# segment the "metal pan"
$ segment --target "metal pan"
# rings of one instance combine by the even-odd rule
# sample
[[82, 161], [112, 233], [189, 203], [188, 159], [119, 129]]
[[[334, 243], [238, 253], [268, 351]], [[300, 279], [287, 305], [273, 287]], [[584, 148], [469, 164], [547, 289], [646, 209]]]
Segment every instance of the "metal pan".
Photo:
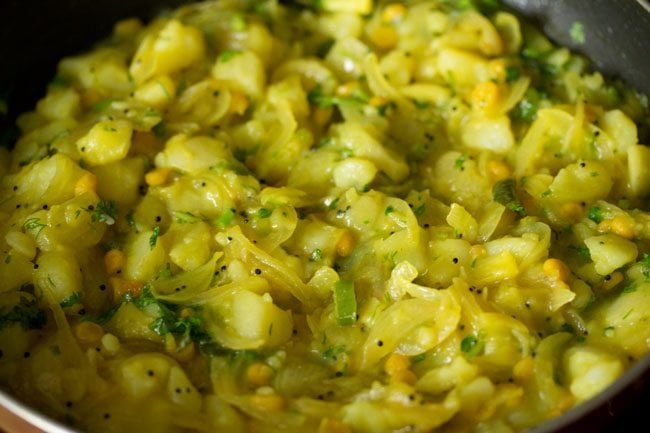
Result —
[[[149, 18], [165, 7], [171, 8], [189, 2], [182, 0], [131, 0], [127, 2], [110, 0], [0, 0], [0, 97], [8, 101], [8, 113], [0, 113], [0, 141], [10, 142], [13, 121], [18, 114], [32, 106], [45, 89], [47, 82], [54, 74], [58, 59], [90, 47], [93, 42], [108, 34], [114, 22], [122, 17], [133, 16]], [[611, 77], [619, 77], [650, 96], [650, 3], [646, 0], [502, 0], [505, 4], [539, 22], [550, 37], [561, 44], [583, 53], [593, 60], [595, 67]], [[641, 426], [647, 423], [644, 411], [650, 404], [650, 354], [640, 360], [611, 386], [598, 396], [533, 430], [529, 433], [560, 433], [579, 432], [602, 433], [645, 431]], [[40, 432], [73, 433], [72, 429], [55, 422], [19, 402], [0, 390], [0, 427], [11, 433], [35, 433]], [[586, 37], [584, 43], [578, 43], [571, 38], [569, 29], [577, 21], [584, 26]]]

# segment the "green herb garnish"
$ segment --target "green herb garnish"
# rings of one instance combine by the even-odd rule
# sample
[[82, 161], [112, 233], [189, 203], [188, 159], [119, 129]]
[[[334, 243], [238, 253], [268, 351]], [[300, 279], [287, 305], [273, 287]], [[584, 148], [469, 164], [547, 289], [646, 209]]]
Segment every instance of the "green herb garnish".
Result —
[[526, 215], [525, 209], [519, 200], [516, 194], [516, 184], [515, 180], [511, 178], [507, 178], [495, 183], [492, 190], [494, 202], [495, 201], [505, 206], [509, 209], [515, 212], [522, 217]]

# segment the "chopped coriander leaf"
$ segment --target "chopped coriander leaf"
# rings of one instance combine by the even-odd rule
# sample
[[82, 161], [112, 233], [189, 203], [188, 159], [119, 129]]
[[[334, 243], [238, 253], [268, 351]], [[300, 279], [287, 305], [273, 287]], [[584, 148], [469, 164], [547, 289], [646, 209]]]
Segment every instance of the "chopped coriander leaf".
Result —
[[316, 56], [320, 58], [325, 58], [330, 50], [333, 46], [335, 42], [335, 39], [331, 38], [326, 39], [326, 40], [319, 44], [316, 50]]
[[627, 285], [622, 289], [622, 293], [631, 293], [636, 291], [637, 289], [636, 285], [635, 283], [631, 283]]
[[480, 11], [485, 14], [491, 13], [497, 10], [500, 6], [500, 0], [441, 0], [440, 3], [445, 6], [449, 7], [455, 10], [462, 11], [470, 9], [476, 9]]
[[461, 170], [464, 168], [464, 163], [466, 159], [466, 155], [462, 154], [455, 160], [454, 165], [454, 169]]
[[464, 337], [460, 344], [461, 351], [466, 354], [467, 358], [472, 358], [478, 355], [482, 352], [484, 347], [484, 343], [478, 337], [474, 335], [469, 335]]
[[230, 61], [231, 60], [237, 55], [241, 53], [240, 51], [228, 50], [224, 50], [226, 51], [222, 51], [218, 58], [219, 62], [225, 63]]
[[232, 209], [227, 209], [217, 220], [216, 222], [219, 227], [224, 228], [228, 227], [231, 223], [235, 215], [235, 211]]
[[371, 99], [364, 91], [358, 89], [353, 91], [349, 96], [339, 96], [325, 95], [321, 86], [317, 84], [308, 94], [308, 99], [311, 104], [324, 108], [328, 108], [337, 105], [352, 104], [356, 103], [365, 104]]
[[246, 20], [241, 14], [235, 14], [231, 19], [230, 24], [230, 26], [234, 32], [242, 32], [246, 30], [247, 29], [247, 25]]
[[93, 208], [91, 216], [91, 220], [94, 222], [102, 222], [111, 225], [115, 224], [117, 217], [117, 210], [116, 203], [112, 200], [107, 201], [102, 200]]
[[0, 330], [1, 330], [14, 324], [19, 324], [24, 330], [41, 329], [47, 324], [47, 317], [45, 311], [39, 308], [35, 300], [28, 301], [24, 296], [21, 300], [8, 311], [6, 311], [2, 308], [0, 308]]
[[523, 99], [519, 103], [511, 112], [513, 119], [516, 120], [528, 123], [532, 122], [536, 117], [540, 102], [543, 98], [541, 93], [532, 88], [527, 90]]
[[416, 364], [425, 360], [426, 358], [426, 353], [423, 353], [412, 357], [411, 360], [412, 364]]
[[495, 201], [505, 206], [509, 209], [515, 212], [520, 216], [525, 216], [526, 214], [525, 209], [519, 200], [516, 194], [516, 183], [514, 179], [508, 178], [509, 179], [504, 179], [495, 183], [492, 190], [494, 202]]
[[322, 258], [322, 251], [319, 249], [314, 249], [311, 254], [309, 260], [313, 262], [318, 261]]
[[[152, 108], [148, 107], [144, 110], [143, 116], [144, 114], [144, 117], [160, 117], [160, 113], [156, 110]], [[165, 90], [166, 94], [168, 95], [166, 88], [161, 84], [160, 87]]]
[[589, 249], [586, 247], [576, 247], [575, 249], [580, 257], [583, 261], [587, 262], [591, 261], [591, 257]]
[[586, 42], [586, 37], [584, 24], [578, 21], [574, 21], [571, 26], [569, 32], [572, 39], [574, 43], [581, 45]]
[[266, 218], [270, 217], [273, 211], [271, 209], [265, 208], [260, 208], [257, 213], [258, 217], [263, 219]]
[[592, 206], [588, 211], [588, 218], [596, 223], [600, 223], [603, 219], [602, 209], [598, 206]]
[[160, 269], [157, 274], [156, 278], [159, 279], [170, 278], [173, 274], [171, 268], [170, 263], [166, 263], [165, 266]]
[[157, 138], [164, 138], [167, 134], [167, 129], [166, 124], [162, 121], [161, 121], [152, 128], [152, 130]]
[[155, 248], [160, 231], [160, 227], [156, 226], [153, 230], [152, 234], [150, 237], [149, 241], [150, 249], [152, 250]]
[[389, 205], [385, 209], [385, 215], [388, 215], [394, 212], [394, 207]]
[[102, 100], [101, 100], [94, 104], [91, 108], [92, 111], [97, 112], [101, 112], [105, 110], [110, 107], [110, 106], [114, 101], [113, 99], [107, 98]]
[[505, 72], [506, 76], [505, 77], [507, 82], [513, 82], [519, 79], [521, 75], [521, 73], [520, 69], [514, 66], [507, 66]]
[[195, 315], [180, 317], [177, 311], [178, 307], [172, 304], [169, 304], [157, 299], [153, 294], [148, 286], [145, 286], [140, 296], [132, 299], [127, 299], [140, 309], [145, 309], [158, 317], [150, 324], [150, 329], [160, 336], [164, 336], [168, 334], [175, 334], [181, 337], [180, 342], [180, 348], [184, 347], [192, 341], [196, 342], [200, 345], [205, 344], [210, 342], [210, 337], [203, 328], [203, 322], [201, 318]]
[[321, 353], [321, 358], [325, 361], [329, 362], [333, 362], [337, 360], [338, 355], [345, 352], [346, 351], [346, 347], [342, 345], [338, 345], [336, 346], [331, 346]]
[[67, 80], [62, 76], [57, 74], [54, 77], [50, 82], [49, 84], [53, 86], [62, 87], [67, 86]]
[[646, 281], [650, 281], [650, 254], [644, 253], [641, 260], [640, 261], [642, 272], [644, 276]]
[[130, 229], [135, 231], [137, 229], [133, 211], [130, 211], [126, 216], [126, 220], [128, 225]]
[[573, 326], [568, 323], [564, 323], [560, 328], [561, 332], [574, 333], [574, 329]]
[[176, 90], [176, 97], [177, 97], [183, 94], [184, 92], [188, 87], [188, 83], [186, 79], [184, 77], [180, 82]]
[[414, 208], [413, 212], [416, 216], [420, 216], [424, 214], [426, 210], [426, 207], [424, 203], [422, 203], [422, 204], [415, 208]]
[[329, 203], [328, 208], [328, 209], [332, 210], [336, 208], [338, 204], [339, 200], [339, 198], [336, 198]]
[[40, 219], [35, 217], [33, 218], [29, 218], [24, 222], [23, 227], [25, 230], [30, 231], [36, 230], [36, 238], [39, 238], [38, 237], [42, 231], [46, 226], [46, 224], [42, 223]]
[[174, 213], [173, 214], [176, 222], [181, 224], [194, 223], [198, 221], [200, 219], [190, 212], [182, 211], [174, 211]]
[[319, 11], [323, 9], [323, 5], [326, 0], [296, 0], [296, 3], [303, 6], [314, 10]]
[[71, 307], [81, 302], [81, 293], [79, 292], [75, 292], [67, 298], [60, 302], [60, 306], [63, 308]]

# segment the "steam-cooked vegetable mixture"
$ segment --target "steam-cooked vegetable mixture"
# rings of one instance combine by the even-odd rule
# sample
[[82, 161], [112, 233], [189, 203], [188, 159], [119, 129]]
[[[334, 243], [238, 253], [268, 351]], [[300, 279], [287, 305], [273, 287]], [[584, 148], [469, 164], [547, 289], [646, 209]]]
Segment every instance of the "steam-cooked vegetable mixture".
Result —
[[374, 4], [369, 0], [326, 0], [282, 6], [276, 1], [226, 0], [187, 6], [162, 15], [146, 27], [134, 18], [117, 23], [112, 36], [88, 53], [62, 60], [43, 100], [17, 120], [22, 134], [11, 151], [0, 151], [0, 383], [17, 397], [77, 429], [92, 432], [469, 432], [512, 433], [539, 424], [598, 394], [650, 349], [650, 148], [638, 143], [648, 118], [646, 98], [589, 70], [586, 60], [550, 43], [543, 35], [491, 1], [415, 1]]

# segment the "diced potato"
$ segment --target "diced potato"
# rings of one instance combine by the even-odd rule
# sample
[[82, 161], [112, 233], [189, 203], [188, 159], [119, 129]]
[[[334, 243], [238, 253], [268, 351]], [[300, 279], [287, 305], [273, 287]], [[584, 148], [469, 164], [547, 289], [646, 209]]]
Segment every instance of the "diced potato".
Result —
[[127, 302], [121, 304], [118, 310], [106, 325], [106, 329], [121, 339], [126, 339], [147, 340], [160, 343], [162, 338], [149, 328], [155, 319], [147, 314], [132, 303]]
[[549, 188], [552, 194], [552, 197], [560, 201], [593, 201], [606, 198], [613, 185], [613, 182], [610, 173], [604, 165], [596, 161], [577, 163], [571, 164], [560, 170]]
[[[436, 162], [432, 174], [432, 184], [433, 188], [432, 195], [441, 200], [445, 199], [449, 202], [455, 202], [461, 205], [473, 215], [478, 214], [492, 198], [492, 184], [487, 176], [480, 174], [476, 161], [457, 151], [448, 151], [440, 156]], [[462, 165], [462, 170], [457, 168], [460, 161]]]
[[73, 198], [59, 205], [50, 206], [49, 211], [42, 210], [35, 213], [26, 218], [23, 226], [34, 238], [39, 248], [45, 251], [56, 251], [65, 247], [73, 247], [79, 249], [95, 245], [101, 240], [106, 228], [106, 224], [93, 219], [94, 212], [88, 207], [97, 205], [99, 199], [92, 191]]
[[481, 14], [471, 11], [459, 15], [453, 26], [442, 38], [442, 42], [445, 46], [449, 46], [470, 51], [478, 51], [487, 56], [501, 55], [503, 51], [503, 43], [499, 34], [490, 20]]
[[290, 339], [292, 334], [293, 322], [291, 313], [283, 310], [276, 306], [269, 294], [260, 295], [247, 290], [235, 290], [218, 297], [205, 313], [215, 315], [207, 322], [212, 334], [220, 344], [233, 349], [254, 349], [262, 347], [277, 347]]
[[4, 261], [0, 263], [0, 295], [12, 290], [20, 288], [24, 284], [32, 282], [33, 264], [29, 258], [19, 253], [16, 254], [11, 250], [4, 254], [0, 254], [0, 257], [4, 257]]
[[494, 18], [494, 23], [504, 43], [505, 52], [508, 54], [514, 54], [519, 52], [523, 41], [520, 24], [518, 18], [512, 14], [507, 12], [498, 12]]
[[429, 244], [429, 254], [432, 260], [429, 265], [436, 269], [435, 273], [429, 272], [422, 276], [428, 285], [439, 285], [443, 286], [451, 284], [452, 279], [460, 274], [463, 267], [469, 268], [471, 261], [469, 252], [470, 248], [470, 243], [464, 239], [446, 239], [438, 241], [431, 241]]
[[416, 386], [417, 390], [435, 394], [440, 394], [460, 385], [466, 384], [476, 377], [479, 370], [477, 366], [469, 363], [463, 356], [456, 356], [451, 363], [428, 371], [417, 381]]
[[270, 136], [265, 146], [261, 148], [259, 152], [249, 158], [248, 161], [258, 177], [263, 179], [267, 179], [274, 183], [283, 183], [289, 176], [293, 167], [313, 144], [313, 134], [306, 129], [297, 129], [297, 123], [290, 110], [288, 104], [284, 103], [275, 107], [273, 115], [277, 118], [275, 125], [269, 125]]
[[119, 207], [127, 208], [133, 205], [139, 198], [139, 189], [144, 170], [144, 161], [140, 158], [125, 158], [125, 159], [111, 163], [94, 167], [92, 171], [95, 175], [97, 179], [97, 193], [105, 200], [111, 200], [116, 202]]
[[[196, 413], [200, 412], [202, 404], [202, 399], [201, 395], [188, 378], [183, 369], [177, 366], [172, 366], [170, 370], [167, 385], [167, 394], [170, 400], [187, 411]], [[179, 388], [182, 392], [177, 392]]]
[[637, 259], [638, 249], [635, 243], [613, 234], [605, 234], [607, 235], [595, 236], [585, 239], [585, 243], [589, 250], [590, 255], [595, 264], [595, 270], [601, 275], [606, 275]]
[[460, 389], [460, 397], [464, 403], [460, 413], [467, 414], [473, 414], [480, 410], [485, 404], [493, 398], [495, 391], [495, 386], [489, 378], [485, 376], [479, 376], [468, 383]]
[[246, 433], [247, 431], [242, 415], [236, 410], [221, 399], [215, 395], [207, 395], [204, 399], [204, 409], [207, 416], [211, 423], [211, 426], [217, 431], [227, 431], [233, 433]]
[[331, 265], [335, 257], [336, 241], [339, 240], [344, 232], [343, 230], [318, 220], [308, 220], [299, 222], [293, 235], [293, 239], [296, 247], [300, 249], [307, 257], [316, 262], [322, 262]]
[[607, 111], [600, 119], [600, 127], [609, 135], [616, 145], [616, 153], [623, 155], [627, 152], [630, 147], [638, 144], [637, 128], [634, 122], [624, 113], [620, 110]]
[[80, 98], [78, 93], [72, 88], [66, 88], [49, 91], [46, 97], [40, 100], [37, 105], [37, 111], [44, 116], [51, 120], [59, 119], [74, 118], [79, 114], [80, 108]]
[[96, 123], [84, 137], [77, 141], [77, 148], [83, 160], [92, 165], [100, 165], [118, 161], [122, 159], [127, 155], [131, 145], [131, 138], [133, 130], [131, 123], [126, 120], [117, 120], [113, 121], [107, 120]]
[[[195, 269], [205, 263], [210, 257], [210, 250], [209, 246], [210, 234], [210, 230], [207, 224], [200, 222], [192, 225], [187, 224], [187, 228], [183, 227], [180, 231], [174, 233], [174, 242], [171, 246], [169, 254], [171, 260], [177, 265], [186, 271]], [[177, 229], [182, 228], [177, 225]]]
[[146, 105], [160, 109], [165, 107], [172, 102], [176, 94], [176, 85], [172, 79], [167, 75], [163, 75], [161, 76], [155, 77], [144, 83], [136, 90], [134, 95], [135, 99], [145, 104]]
[[310, 109], [306, 94], [298, 77], [294, 75], [283, 80], [268, 87], [267, 96], [268, 101], [276, 106], [281, 104], [288, 103], [294, 117], [301, 120], [305, 119], [309, 114]]
[[305, 157], [301, 158], [293, 168], [287, 182], [287, 186], [303, 190], [308, 194], [320, 194], [329, 187], [333, 186], [332, 174], [332, 170], [336, 163], [340, 158], [339, 153], [333, 150], [325, 149], [320, 149], [315, 152], [309, 153]]
[[35, 241], [32, 237], [25, 233], [15, 230], [9, 230], [5, 236], [5, 240], [7, 243], [7, 245], [19, 254], [30, 260], [34, 258], [36, 254], [36, 248], [37, 246]]
[[150, 34], [145, 37], [138, 48], [129, 71], [137, 83], [142, 83], [156, 75], [169, 74], [190, 66], [204, 57], [205, 49], [205, 43], [202, 33], [196, 28], [183, 25], [179, 20], [171, 20], [156, 34]]
[[519, 271], [516, 259], [510, 251], [504, 251], [497, 254], [483, 257], [476, 260], [475, 266], [471, 270], [469, 274], [471, 281], [478, 286], [482, 286], [496, 283], [513, 278], [517, 275]]
[[[96, 103], [102, 94], [113, 93], [126, 96], [131, 91], [133, 86], [126, 63], [126, 54], [112, 47], [104, 47], [87, 54], [63, 59], [58, 66], [60, 75], [83, 88], [90, 90], [81, 96], [89, 105]], [[93, 95], [89, 98], [85, 97]]]
[[330, 12], [350, 12], [355, 13], [360, 15], [364, 15], [370, 13], [372, 9], [373, 4], [373, 0], [325, 0], [321, 2], [321, 4], [323, 9]]
[[603, 390], [617, 379], [623, 373], [623, 364], [615, 355], [590, 347], [573, 347], [565, 352], [564, 357], [565, 368], [568, 374], [569, 386], [572, 393], [579, 401], [587, 400]]
[[473, 243], [476, 239], [478, 231], [478, 225], [474, 217], [461, 206], [455, 203], [451, 203], [450, 211], [446, 219], [447, 223], [454, 229], [458, 237], [461, 237], [471, 243]]
[[[220, 175], [209, 172], [198, 178], [186, 176], [179, 179], [168, 186], [160, 187], [159, 196], [170, 211], [186, 211], [191, 208], [194, 214], [209, 218], [218, 218], [226, 211], [233, 208], [236, 204], [232, 197], [241, 197], [250, 192], [244, 192], [248, 188], [252, 188], [250, 184], [241, 183], [237, 176], [232, 172]], [[136, 214], [152, 215], [146, 208], [139, 206]]]
[[74, 197], [75, 183], [84, 172], [73, 160], [66, 156], [61, 154], [57, 154], [51, 157], [41, 160], [29, 168], [26, 173], [22, 173], [17, 182], [19, 199], [29, 203], [41, 203], [51, 205], [60, 203], [70, 198]]
[[133, 219], [138, 229], [152, 230], [157, 225], [164, 229], [168, 227], [170, 223], [170, 218], [166, 203], [156, 194], [147, 194], [137, 205], [133, 214]]
[[50, 302], [54, 302], [58, 304], [65, 303], [82, 292], [82, 278], [77, 260], [73, 256], [60, 252], [45, 252], [40, 255], [37, 261], [38, 267], [34, 274], [34, 281], [37, 288], [40, 292], [45, 294], [45, 298]]
[[264, 92], [264, 86], [266, 82], [266, 75], [263, 64], [257, 55], [250, 51], [241, 51], [243, 52], [230, 53], [226, 56], [222, 55], [217, 61], [212, 70], [212, 77], [227, 84], [231, 89], [240, 91], [256, 100], [260, 99]]
[[363, 60], [368, 51], [368, 46], [356, 38], [349, 37], [347, 38], [337, 39], [335, 43], [330, 50], [326, 58], [326, 63], [336, 72], [337, 76], [346, 81], [353, 80], [363, 74]]
[[398, 50], [394, 50], [382, 58], [379, 65], [381, 70], [390, 84], [396, 87], [408, 86], [412, 81], [412, 75], [414, 67], [414, 59], [406, 53]]
[[612, 300], [599, 305], [592, 314], [594, 320], [590, 325], [590, 332], [602, 334], [608, 329], [611, 333], [611, 342], [620, 346], [625, 352], [638, 359], [645, 355], [650, 349], [650, 302], [650, 284], [644, 282], [636, 286], [634, 291], [627, 293], [623, 293]]
[[[133, 356], [123, 361], [120, 366], [122, 384], [129, 394], [138, 398], [143, 398], [155, 393], [162, 391], [169, 378], [171, 369], [178, 367], [173, 367], [173, 361], [162, 354], [145, 353]], [[183, 392], [185, 391], [185, 387], [183, 387]]]
[[508, 117], [504, 115], [497, 118], [475, 117], [462, 128], [462, 137], [463, 143], [469, 147], [481, 150], [489, 150], [499, 154], [504, 154], [514, 147], [514, 137], [510, 128], [510, 121]]
[[202, 136], [198, 136], [189, 138], [185, 135], [181, 134], [173, 137], [168, 140], [163, 151], [156, 156], [155, 160], [157, 167], [168, 167], [195, 174], [214, 166], [223, 161], [231, 158], [231, 154], [226, 145], [222, 142], [213, 138]]
[[409, 169], [403, 155], [397, 153], [384, 146], [358, 123], [346, 122], [347, 123], [338, 124], [332, 128], [334, 133], [339, 137], [340, 144], [346, 148], [350, 149], [355, 157], [365, 158], [374, 163], [376, 167], [382, 170], [395, 181], [399, 181], [408, 175]]
[[425, 296], [399, 300], [378, 314], [362, 348], [360, 369], [370, 368], [386, 356], [395, 351], [406, 356], [414, 356], [425, 352], [433, 348], [454, 332], [460, 319], [460, 306], [449, 291], [433, 289]]
[[627, 159], [628, 181], [631, 190], [635, 197], [646, 197], [650, 192], [650, 170], [647, 169], [650, 167], [650, 147], [635, 144], [628, 147], [627, 150]]
[[489, 67], [487, 61], [477, 55], [467, 52], [451, 48], [445, 48], [440, 51], [437, 65], [440, 75], [449, 82], [452, 87], [470, 88], [475, 86], [477, 83], [489, 80]]
[[361, 191], [365, 189], [372, 181], [377, 173], [377, 169], [373, 163], [365, 159], [357, 158], [348, 158], [336, 164], [333, 171], [335, 184], [339, 187], [343, 189], [355, 188]]
[[164, 264], [166, 257], [166, 253], [161, 240], [154, 231], [144, 231], [130, 237], [126, 246], [127, 263], [124, 274], [127, 279], [143, 282], [150, 280]]
[[[390, 401], [358, 399], [342, 408], [343, 421], [352, 428], [354, 432], [363, 433], [390, 432], [397, 431], [405, 425], [412, 425], [416, 431], [432, 431], [449, 420], [458, 410], [460, 406], [457, 394], [451, 393], [442, 403], [404, 404], [400, 401]], [[381, 395], [391, 396], [388, 392], [380, 390]]]

